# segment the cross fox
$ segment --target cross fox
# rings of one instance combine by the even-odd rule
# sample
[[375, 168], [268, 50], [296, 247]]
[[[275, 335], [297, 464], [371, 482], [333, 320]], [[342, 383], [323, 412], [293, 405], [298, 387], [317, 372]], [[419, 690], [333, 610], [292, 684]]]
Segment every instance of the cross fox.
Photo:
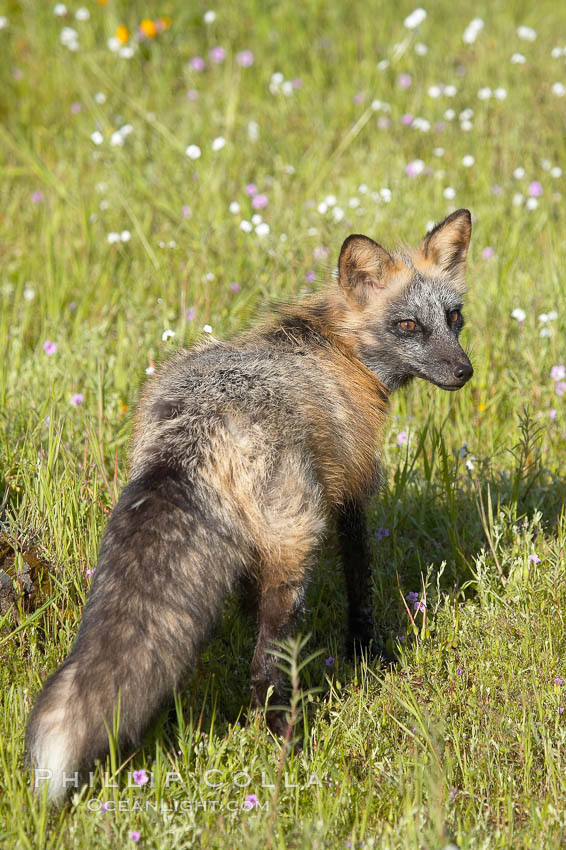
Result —
[[[118, 743], [137, 748], [152, 719], [190, 672], [229, 591], [243, 580], [257, 613], [258, 637], [251, 666], [251, 682], [257, 705], [275, 704], [282, 703], [280, 676], [270, 649], [290, 631], [303, 602], [306, 580], [329, 522], [335, 520], [345, 573], [348, 610], [348, 647], [368, 647], [374, 637], [369, 546], [365, 532], [364, 501], [379, 478], [379, 452], [389, 393], [418, 376], [448, 391], [462, 388], [474, 371], [458, 340], [461, 329], [466, 257], [471, 233], [471, 213], [461, 208], [426, 235], [420, 249], [390, 252], [364, 235], [349, 235], [339, 255], [337, 286], [278, 309], [276, 319], [229, 342], [211, 341], [170, 358], [145, 387], [136, 417], [130, 478], [108, 522], [79, 632], [71, 653], [39, 694], [29, 720], [26, 738], [28, 763], [36, 769], [36, 785], [48, 780], [50, 799], [62, 798], [76, 771], [85, 773], [108, 754], [108, 733], [119, 705]], [[282, 735], [286, 729], [285, 715], [274, 710], [265, 713], [271, 730]]]

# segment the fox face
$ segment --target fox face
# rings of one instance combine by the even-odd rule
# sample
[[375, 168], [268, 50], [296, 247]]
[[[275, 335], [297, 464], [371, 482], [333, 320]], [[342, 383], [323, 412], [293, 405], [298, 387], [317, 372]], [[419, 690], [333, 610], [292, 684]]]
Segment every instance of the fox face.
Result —
[[463, 324], [462, 303], [465, 287], [465, 262], [471, 234], [471, 216], [467, 210], [458, 210], [438, 225], [427, 235], [418, 251], [405, 251], [392, 254], [369, 238], [361, 235], [351, 235], [343, 244], [339, 261], [339, 286], [348, 304], [348, 329], [358, 357], [392, 391], [415, 377], [420, 377], [446, 390], [459, 390], [473, 374], [473, 368], [458, 339]]

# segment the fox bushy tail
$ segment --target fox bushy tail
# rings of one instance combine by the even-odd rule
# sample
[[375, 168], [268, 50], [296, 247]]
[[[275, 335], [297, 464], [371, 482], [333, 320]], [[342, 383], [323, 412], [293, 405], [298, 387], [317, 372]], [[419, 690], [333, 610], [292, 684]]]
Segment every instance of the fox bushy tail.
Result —
[[125, 489], [109, 521], [77, 640], [67, 660], [48, 680], [31, 713], [26, 735], [27, 761], [35, 770], [35, 786], [49, 781], [49, 798], [60, 799], [80, 774], [92, 769], [96, 759], [104, 759], [108, 752], [108, 730], [112, 730], [119, 702], [118, 742], [126, 747], [139, 746], [148, 724], [194, 664], [198, 652], [220, 610], [223, 599], [243, 567], [243, 548], [227, 518], [220, 513], [217, 500], [207, 498], [202, 486], [195, 487], [173, 469], [156, 468], [131, 481]]

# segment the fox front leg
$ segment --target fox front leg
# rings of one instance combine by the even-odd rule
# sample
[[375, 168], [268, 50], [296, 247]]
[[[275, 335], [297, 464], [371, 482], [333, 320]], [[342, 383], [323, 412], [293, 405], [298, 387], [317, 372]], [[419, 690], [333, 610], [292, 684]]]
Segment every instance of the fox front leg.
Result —
[[348, 624], [347, 647], [348, 654], [352, 655], [355, 649], [368, 649], [372, 641], [376, 650], [373, 614], [371, 567], [371, 557], [364, 506], [361, 502], [349, 501], [340, 508], [337, 517], [337, 531], [346, 583], [348, 610]]

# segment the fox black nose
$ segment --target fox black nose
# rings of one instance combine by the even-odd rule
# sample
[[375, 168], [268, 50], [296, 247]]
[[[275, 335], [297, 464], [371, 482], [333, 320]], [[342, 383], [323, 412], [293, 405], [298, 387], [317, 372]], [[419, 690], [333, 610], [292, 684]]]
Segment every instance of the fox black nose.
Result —
[[456, 366], [454, 373], [454, 377], [463, 382], [467, 381], [473, 374], [473, 368], [470, 363], [461, 363]]

